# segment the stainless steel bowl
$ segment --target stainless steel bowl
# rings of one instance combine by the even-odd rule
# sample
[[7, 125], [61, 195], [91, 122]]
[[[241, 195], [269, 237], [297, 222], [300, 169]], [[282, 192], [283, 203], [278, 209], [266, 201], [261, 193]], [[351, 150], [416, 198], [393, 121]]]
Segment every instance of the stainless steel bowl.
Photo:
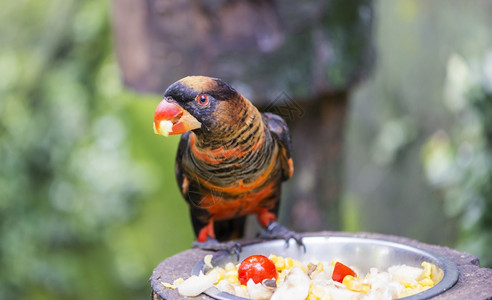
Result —
[[[425, 261], [435, 264], [444, 271], [444, 276], [438, 284], [427, 290], [409, 297], [401, 298], [407, 300], [426, 299], [438, 295], [451, 288], [457, 281], [459, 272], [455, 264], [446, 258], [417, 248], [398, 243], [372, 239], [349, 237], [342, 237], [317, 236], [313, 237], [304, 237], [303, 241], [306, 247], [306, 252], [293, 241], [287, 246], [284, 240], [269, 241], [243, 247], [238, 261], [236, 255], [229, 255], [223, 252], [216, 253], [211, 261], [213, 266], [222, 266], [229, 262], [237, 263], [250, 255], [259, 254], [267, 256], [271, 254], [294, 258], [301, 261], [329, 261], [337, 259], [349, 265], [357, 266], [360, 271], [366, 273], [373, 267], [380, 269], [386, 269], [393, 265], [405, 264], [410, 266], [421, 267], [421, 263]], [[216, 299], [228, 299], [239, 300], [244, 298], [222, 292], [213, 286], [204, 293]], [[206, 272], [207, 268], [201, 260], [192, 270], [192, 274], [197, 275], [202, 271]]]

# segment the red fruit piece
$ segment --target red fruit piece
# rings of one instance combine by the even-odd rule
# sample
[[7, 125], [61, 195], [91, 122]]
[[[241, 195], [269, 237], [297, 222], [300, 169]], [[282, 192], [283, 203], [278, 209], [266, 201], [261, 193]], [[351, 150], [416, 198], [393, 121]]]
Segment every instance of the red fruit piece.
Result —
[[345, 276], [350, 275], [354, 277], [356, 277], [356, 274], [352, 269], [345, 265], [339, 262], [336, 262], [333, 272], [332, 277], [333, 280], [338, 282], [342, 283]]
[[278, 274], [275, 265], [270, 259], [265, 256], [261, 255], [252, 255], [243, 260], [240, 265], [238, 269], [238, 277], [241, 284], [246, 285], [250, 278], [256, 283], [260, 283], [266, 279], [278, 279]]

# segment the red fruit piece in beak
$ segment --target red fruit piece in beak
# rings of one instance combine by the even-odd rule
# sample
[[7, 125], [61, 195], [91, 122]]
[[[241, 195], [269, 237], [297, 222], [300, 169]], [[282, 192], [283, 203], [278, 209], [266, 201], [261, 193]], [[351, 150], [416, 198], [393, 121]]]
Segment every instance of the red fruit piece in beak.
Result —
[[169, 102], [165, 97], [158, 105], [155, 111], [153, 127], [156, 134], [167, 136], [170, 134], [181, 134], [191, 130], [196, 129], [201, 127], [201, 123], [187, 111], [181, 107], [177, 103]]

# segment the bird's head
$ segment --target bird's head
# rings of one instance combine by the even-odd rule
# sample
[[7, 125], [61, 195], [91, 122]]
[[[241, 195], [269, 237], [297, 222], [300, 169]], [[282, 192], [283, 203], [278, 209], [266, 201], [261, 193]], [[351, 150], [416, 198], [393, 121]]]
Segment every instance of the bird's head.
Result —
[[217, 131], [227, 127], [227, 123], [234, 123], [234, 111], [244, 102], [244, 98], [234, 89], [219, 79], [203, 76], [188, 76], [170, 85], [165, 92], [164, 98], [158, 105], [155, 111], [154, 120], [154, 133], [166, 136], [176, 134], [181, 134], [191, 130], [198, 133]]

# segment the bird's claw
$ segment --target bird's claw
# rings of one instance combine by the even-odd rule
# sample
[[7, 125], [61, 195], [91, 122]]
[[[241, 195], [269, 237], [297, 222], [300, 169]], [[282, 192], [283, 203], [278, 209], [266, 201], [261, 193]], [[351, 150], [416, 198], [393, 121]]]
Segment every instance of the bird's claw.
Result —
[[289, 247], [289, 242], [292, 238], [297, 244], [297, 245], [303, 248], [304, 254], [306, 251], [306, 247], [302, 240], [302, 236], [300, 234], [290, 230], [276, 222], [271, 222], [266, 228], [266, 230], [259, 233], [257, 237], [264, 239], [284, 239], [286, 243], [286, 247]]
[[242, 252], [242, 248], [241, 244], [235, 241], [220, 242], [215, 239], [211, 238], [210, 238], [205, 241], [206, 242], [202, 242], [194, 241], [192, 247], [193, 248], [198, 248], [203, 250], [216, 251], [225, 251], [230, 254], [235, 254], [238, 261], [239, 257], [241, 250]]

